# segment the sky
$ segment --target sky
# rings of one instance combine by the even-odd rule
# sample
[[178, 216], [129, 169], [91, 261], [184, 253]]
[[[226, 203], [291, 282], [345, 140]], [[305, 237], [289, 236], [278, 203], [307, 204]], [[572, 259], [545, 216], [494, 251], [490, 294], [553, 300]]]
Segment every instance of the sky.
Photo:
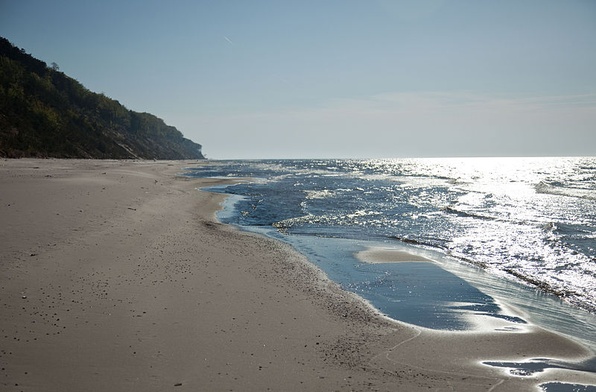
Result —
[[152, 113], [180, 130], [186, 137], [203, 145], [203, 153], [210, 159], [263, 158], [370, 158], [460, 156], [533, 156], [596, 155], [596, 0], [105, 0], [0, 0], [0, 35], [48, 64], [53, 62], [92, 91], [103, 93], [135, 111]]

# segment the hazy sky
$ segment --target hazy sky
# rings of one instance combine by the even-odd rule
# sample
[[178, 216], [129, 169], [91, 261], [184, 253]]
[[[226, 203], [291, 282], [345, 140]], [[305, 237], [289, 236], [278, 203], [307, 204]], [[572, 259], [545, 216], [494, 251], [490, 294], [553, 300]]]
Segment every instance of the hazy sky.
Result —
[[380, 157], [490, 155], [596, 155], [596, 1], [590, 0], [315, 0], [68, 0], [0, 0], [0, 34], [48, 64], [53, 62], [92, 91], [102, 92], [133, 110], [153, 113], [203, 145], [203, 151], [211, 158]]

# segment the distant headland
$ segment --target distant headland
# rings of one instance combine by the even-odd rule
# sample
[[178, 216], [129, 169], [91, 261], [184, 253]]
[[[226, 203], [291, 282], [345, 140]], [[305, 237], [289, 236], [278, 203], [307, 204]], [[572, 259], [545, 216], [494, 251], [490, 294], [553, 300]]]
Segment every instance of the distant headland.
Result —
[[5, 38], [0, 37], [0, 157], [16, 158], [25, 157], [52, 158], [135, 159], [204, 159], [200, 145], [186, 138], [175, 127], [167, 125], [163, 120], [149, 113], [140, 113], [129, 110], [117, 101], [102, 94], [91, 92], [76, 80], [64, 74], [55, 63], [48, 65], [15, 46]]

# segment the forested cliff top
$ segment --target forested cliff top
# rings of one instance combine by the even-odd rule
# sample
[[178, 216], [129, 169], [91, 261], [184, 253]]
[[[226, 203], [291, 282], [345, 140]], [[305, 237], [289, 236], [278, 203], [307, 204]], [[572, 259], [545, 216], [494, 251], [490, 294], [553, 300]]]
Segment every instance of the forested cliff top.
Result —
[[124, 159], [203, 159], [201, 145], [183, 137], [182, 133], [172, 126], [165, 124], [163, 120], [151, 114], [131, 111], [114, 99], [90, 91], [77, 81], [61, 72], [54, 62], [50, 66], [11, 44], [7, 39], [0, 37], [0, 157], [34, 157]]

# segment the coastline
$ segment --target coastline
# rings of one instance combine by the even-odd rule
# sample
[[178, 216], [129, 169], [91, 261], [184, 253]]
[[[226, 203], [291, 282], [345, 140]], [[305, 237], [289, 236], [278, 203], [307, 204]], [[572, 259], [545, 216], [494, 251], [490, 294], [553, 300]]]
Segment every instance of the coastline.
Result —
[[503, 369], [480, 364], [484, 361], [513, 361], [542, 357], [576, 361], [593, 354], [565, 337], [531, 326], [517, 332], [438, 332], [386, 320], [364, 303], [326, 279], [306, 258], [278, 241], [218, 223], [214, 214], [226, 196], [197, 190], [226, 180], [184, 178], [176, 175], [197, 162], [159, 161], [27, 160], [0, 161], [0, 214], [3, 219], [0, 235], [0, 291], [0, 386], [8, 391], [203, 390], [380, 390], [535, 391], [535, 385], [554, 380], [596, 385], [596, 374], [554, 368], [528, 377], [517, 377]]

